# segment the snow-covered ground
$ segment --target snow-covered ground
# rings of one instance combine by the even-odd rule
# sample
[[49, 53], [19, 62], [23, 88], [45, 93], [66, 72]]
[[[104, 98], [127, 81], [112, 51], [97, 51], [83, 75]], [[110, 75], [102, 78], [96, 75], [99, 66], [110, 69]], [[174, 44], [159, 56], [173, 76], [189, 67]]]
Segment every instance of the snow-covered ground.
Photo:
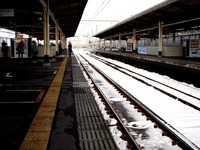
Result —
[[[94, 64], [96, 66], [101, 70], [103, 70], [105, 74], [114, 80], [125, 89], [144, 104], [165, 121], [167, 125], [171, 126], [177, 130], [184, 138], [185, 136], [185, 141], [193, 143], [200, 148], [200, 112], [182, 103], [176, 99], [172, 98], [157, 90], [151, 86], [148, 86], [136, 80], [131, 77], [124, 74], [100, 62], [89, 56], [84, 51], [78, 51], [83, 55], [88, 59], [90, 63]], [[158, 80], [168, 85], [173, 86], [188, 93], [195, 95], [196, 97], [200, 97], [200, 89], [186, 83], [179, 82], [170, 78], [166, 76], [163, 76], [153, 72], [149, 72], [145, 70], [141, 69], [122, 63], [118, 61], [104, 58], [105, 59], [110, 61], [116, 64], [130, 69], [136, 71], [136, 72]], [[193, 101], [193, 98], [184, 95], [178, 94], [178, 97], [184, 99], [188, 101]], [[195, 100], [194, 104], [199, 106], [199, 102]], [[171, 89], [165, 88], [166, 91]], [[77, 51], [75, 51], [75, 55], [76, 53]], [[168, 91], [171, 92], [173, 91]]]

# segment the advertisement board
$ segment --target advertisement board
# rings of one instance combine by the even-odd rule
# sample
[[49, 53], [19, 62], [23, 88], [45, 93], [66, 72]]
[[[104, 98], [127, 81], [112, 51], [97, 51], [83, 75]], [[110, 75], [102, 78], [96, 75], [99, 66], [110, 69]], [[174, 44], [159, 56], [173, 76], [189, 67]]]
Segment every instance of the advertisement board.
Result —
[[189, 50], [189, 57], [200, 57], [200, 52], [199, 43], [199, 39], [192, 39], [191, 41], [190, 39]]
[[147, 54], [147, 50], [146, 46], [141, 46], [139, 47], [138, 48], [138, 53], [141, 54]]

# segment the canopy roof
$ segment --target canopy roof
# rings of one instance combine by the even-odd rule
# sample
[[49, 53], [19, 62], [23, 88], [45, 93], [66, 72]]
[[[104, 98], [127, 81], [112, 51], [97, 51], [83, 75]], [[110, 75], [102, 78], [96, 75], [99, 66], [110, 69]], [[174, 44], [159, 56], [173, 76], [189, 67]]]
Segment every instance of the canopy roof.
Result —
[[153, 35], [158, 34], [158, 23], [159, 21], [163, 22], [163, 33], [168, 34], [166, 33], [171, 33], [175, 31], [186, 30], [190, 30], [195, 28], [199, 28], [200, 24], [200, 14], [199, 12], [200, 8], [200, 4], [199, 0], [167, 0], [146, 10], [127, 19], [101, 32], [94, 35], [95, 37], [104, 38], [112, 36], [118, 36], [120, 32], [123, 35], [132, 34], [135, 28], [136, 32], [141, 34], [144, 32], [148, 32], [148, 33]]
[[[43, 9], [46, 5], [46, 0], [21, 0], [15, 1], [11, 0], [7, 0], [0, 4], [0, 27], [19, 32], [30, 35], [42, 35], [43, 33], [43, 17]], [[87, 0], [49, 0], [50, 20], [49, 19], [50, 27], [50, 34], [54, 34], [55, 32], [55, 21], [59, 23], [59, 28], [66, 37], [69, 37], [74, 36], [80, 21], [82, 15], [84, 10], [87, 3]], [[14, 16], [6, 16], [4, 13], [10, 11], [11, 13], [13, 9], [14, 13]]]

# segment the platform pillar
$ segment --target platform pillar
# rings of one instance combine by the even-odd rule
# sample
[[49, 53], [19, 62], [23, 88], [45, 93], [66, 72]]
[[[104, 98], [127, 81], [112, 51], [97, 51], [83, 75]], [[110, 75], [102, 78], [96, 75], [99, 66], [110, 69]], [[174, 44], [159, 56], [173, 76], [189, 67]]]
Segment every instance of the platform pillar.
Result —
[[133, 29], [133, 52], [136, 53], [137, 49], [137, 44], [136, 33], [136, 29]]
[[104, 37], [103, 50], [105, 50], [105, 44], [106, 38]]
[[119, 33], [119, 50], [121, 50], [121, 33]]
[[111, 51], [112, 49], [112, 37], [110, 35], [110, 45], [109, 46]]
[[49, 57], [49, 1], [47, 0], [46, 3], [46, 8], [44, 8], [44, 64], [42, 65], [46, 66], [50, 66]]
[[173, 33], [173, 37], [172, 46], [176, 46], [176, 36], [174, 31]]
[[66, 49], [67, 47], [67, 41], [65, 35], [63, 35], [63, 48]]
[[159, 21], [158, 25], [159, 27], [159, 43], [158, 56], [161, 57], [162, 57], [162, 50], [163, 46], [162, 41], [162, 35], [163, 31], [162, 26], [163, 28], [163, 22]]
[[59, 33], [58, 27], [58, 23], [56, 23], [55, 26], [55, 38], [56, 42], [55, 40], [56, 44], [56, 56], [60, 53], [58, 52], [59, 50], [58, 39], [59, 41], [59, 35], [58, 31]]
[[101, 38], [99, 38], [99, 44], [98, 49], [99, 49], [103, 48], [101, 46]]

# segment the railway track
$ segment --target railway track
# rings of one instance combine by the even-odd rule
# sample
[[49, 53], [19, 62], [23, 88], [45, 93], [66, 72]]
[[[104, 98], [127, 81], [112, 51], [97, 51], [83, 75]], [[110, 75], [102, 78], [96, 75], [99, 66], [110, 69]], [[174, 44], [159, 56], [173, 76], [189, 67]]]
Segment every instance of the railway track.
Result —
[[[188, 140], [180, 133], [150, 109], [147, 107], [136, 98], [124, 89], [118, 84], [114, 81], [97, 67], [89, 62], [85, 57], [77, 53], [76, 56], [84, 70], [94, 86], [95, 90], [101, 98], [106, 108], [105, 108], [110, 117], [116, 119], [116, 125], [118, 129], [122, 132], [121, 138], [127, 142], [127, 148], [130, 149], [147, 149], [145, 148], [156, 149], [198, 149], [198, 147]], [[102, 61], [101, 62], [113, 67], [114, 68], [121, 71], [122, 70], [126, 75], [130, 76], [125, 69], [118, 66], [105, 61], [98, 58], [94, 58]], [[144, 82], [137, 76], [137, 80]], [[147, 86], [150, 83], [146, 82]], [[156, 136], [156, 142], [154, 141]], [[188, 105], [193, 105], [189, 104], [185, 103]], [[198, 108], [192, 107], [196, 109]], [[145, 78], [144, 76], [141, 77]]]
[[[186, 92], [178, 88], [165, 83], [163, 83], [160, 81], [147, 76], [143, 75], [131, 70], [115, 64], [99, 57], [94, 55], [89, 55], [92, 57], [99, 60], [100, 61], [121, 72], [122, 72], [127, 75], [130, 76], [135, 79], [149, 86], [151, 86], [157, 90], [158, 90], [175, 99], [191, 107], [192, 107], [197, 110], [200, 111], [200, 99], [199, 95], [194, 95], [199, 92], [193, 93]], [[168, 89], [170, 90], [167, 90]]]

